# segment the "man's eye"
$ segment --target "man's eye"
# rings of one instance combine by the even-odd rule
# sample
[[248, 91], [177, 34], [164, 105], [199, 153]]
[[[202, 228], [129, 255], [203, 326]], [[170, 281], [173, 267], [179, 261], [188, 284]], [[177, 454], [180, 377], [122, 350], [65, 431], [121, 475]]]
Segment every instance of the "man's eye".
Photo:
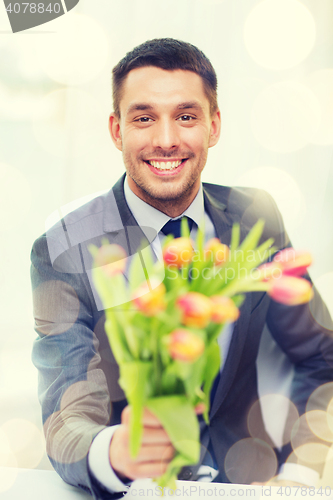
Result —
[[183, 115], [178, 119], [181, 121], [189, 121], [194, 120], [194, 117], [193, 117], [189, 115]]
[[137, 121], [141, 123], [146, 123], [152, 120], [150, 119], [152, 118], [146, 117], [141, 117], [136, 120]]

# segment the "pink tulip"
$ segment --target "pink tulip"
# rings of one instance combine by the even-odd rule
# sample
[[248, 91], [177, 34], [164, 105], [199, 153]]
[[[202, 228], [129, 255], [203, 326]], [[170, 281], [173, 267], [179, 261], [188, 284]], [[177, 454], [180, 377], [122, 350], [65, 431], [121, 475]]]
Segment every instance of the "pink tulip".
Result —
[[150, 283], [151, 286], [150, 289], [147, 282], [141, 285], [136, 291], [133, 295], [133, 302], [141, 312], [147, 316], [153, 316], [162, 311], [165, 310], [166, 306], [165, 295], [166, 291], [165, 286], [162, 282], [158, 284], [155, 280], [151, 280]]
[[109, 244], [105, 245], [102, 245], [98, 250], [95, 257], [95, 267], [102, 267], [103, 272], [108, 276], [111, 277], [124, 271], [126, 266], [126, 261], [127, 255], [124, 249], [120, 245], [114, 244]]
[[191, 238], [181, 237], [173, 240], [164, 247], [163, 251], [163, 255], [164, 261], [167, 265], [175, 267], [180, 268], [185, 264], [187, 264], [191, 262], [194, 251], [193, 250], [193, 244]]
[[228, 297], [220, 295], [217, 295], [209, 297], [212, 303], [212, 311], [211, 320], [216, 323], [235, 322], [238, 318], [240, 313], [239, 310], [231, 299]]
[[287, 305], [297, 305], [305, 303], [310, 301], [313, 296], [313, 292], [311, 284], [305, 279], [292, 276], [283, 276], [277, 279], [273, 279], [269, 281], [270, 287], [268, 293], [274, 301]]
[[181, 309], [182, 313], [182, 323], [187, 326], [192, 326], [200, 328], [207, 326], [210, 320], [211, 312], [212, 308], [212, 304], [209, 298], [202, 294], [197, 292], [189, 292], [181, 296], [177, 301], [177, 306]]
[[288, 248], [281, 251], [274, 257], [273, 261], [278, 263], [282, 266], [283, 274], [291, 276], [302, 276], [306, 273], [307, 269], [312, 263], [312, 255], [308, 252], [304, 252], [296, 251], [292, 248]]
[[265, 282], [270, 280], [272, 279], [276, 279], [281, 277], [283, 272], [283, 268], [280, 262], [278, 262], [272, 261], [274, 262], [269, 262], [259, 266], [257, 270], [259, 274], [258, 275], [258, 279]]
[[168, 339], [168, 346], [170, 354], [173, 359], [185, 362], [192, 362], [196, 360], [200, 357], [204, 351], [205, 345], [203, 340], [199, 336], [188, 330], [179, 328], [173, 331], [170, 335]]
[[228, 245], [222, 244], [218, 238], [212, 238], [206, 244], [204, 253], [205, 255], [205, 260], [214, 262], [217, 265], [221, 264], [227, 261], [229, 256], [230, 251]]

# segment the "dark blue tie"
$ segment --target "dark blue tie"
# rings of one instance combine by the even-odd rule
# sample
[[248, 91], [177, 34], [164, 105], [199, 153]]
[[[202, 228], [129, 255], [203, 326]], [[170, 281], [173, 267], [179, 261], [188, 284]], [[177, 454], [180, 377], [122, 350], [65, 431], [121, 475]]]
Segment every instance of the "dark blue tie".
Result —
[[181, 235], [181, 219], [186, 218], [189, 226], [190, 232], [191, 230], [193, 225], [193, 221], [191, 218], [185, 217], [184, 217], [174, 220], [170, 219], [163, 227], [161, 230], [165, 235], [170, 235], [170, 234], [174, 236], [174, 238], [179, 238]]

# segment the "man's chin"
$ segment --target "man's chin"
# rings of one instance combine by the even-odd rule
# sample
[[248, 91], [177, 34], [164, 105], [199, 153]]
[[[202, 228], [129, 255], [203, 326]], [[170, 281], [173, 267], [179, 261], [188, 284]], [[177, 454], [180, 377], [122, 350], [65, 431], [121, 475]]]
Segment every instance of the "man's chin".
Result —
[[161, 188], [149, 188], [143, 189], [146, 195], [152, 200], [157, 200], [161, 202], [176, 202], [183, 199], [189, 192], [190, 188], [185, 189], [180, 187], [179, 189], [175, 188], [167, 187], [166, 186]]

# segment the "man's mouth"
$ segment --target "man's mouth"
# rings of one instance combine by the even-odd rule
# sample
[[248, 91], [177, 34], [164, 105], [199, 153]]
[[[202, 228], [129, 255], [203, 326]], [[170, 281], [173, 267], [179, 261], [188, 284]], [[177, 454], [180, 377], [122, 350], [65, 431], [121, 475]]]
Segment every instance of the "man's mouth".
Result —
[[159, 170], [165, 171], [168, 170], [168, 171], [173, 170], [177, 168], [184, 162], [188, 159], [186, 158], [181, 160], [167, 161], [146, 160], [145, 161], [146, 163]]

